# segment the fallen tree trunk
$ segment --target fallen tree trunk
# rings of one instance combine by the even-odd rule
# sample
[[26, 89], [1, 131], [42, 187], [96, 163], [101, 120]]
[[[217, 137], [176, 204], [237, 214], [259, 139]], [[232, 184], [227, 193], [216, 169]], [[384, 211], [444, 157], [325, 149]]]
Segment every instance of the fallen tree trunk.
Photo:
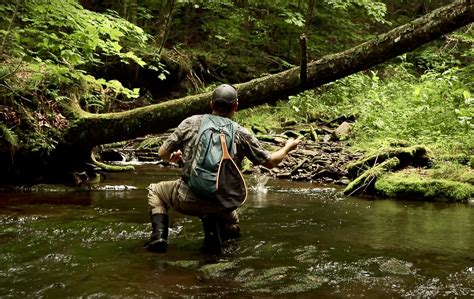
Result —
[[354, 179], [344, 190], [344, 194], [349, 195], [358, 195], [363, 193], [374, 194], [374, 189], [373, 188], [377, 178], [384, 174], [384, 173], [409, 166], [427, 166], [430, 162], [432, 158], [430, 150], [423, 146], [419, 145], [417, 146], [386, 149], [373, 154], [347, 165], [347, 171], [349, 178]]
[[364, 172], [347, 186], [344, 191], [344, 195], [359, 195], [367, 192], [369, 194], [373, 193], [373, 187], [378, 177], [379, 177], [387, 172], [394, 170], [400, 166], [400, 160], [396, 157], [392, 157], [373, 167], [369, 169]]
[[423, 167], [428, 165], [431, 161], [433, 157], [431, 151], [425, 147], [420, 145], [416, 145], [418, 146], [384, 149], [367, 157], [366, 157], [348, 165], [347, 168], [349, 178], [353, 179], [357, 177], [365, 171], [393, 157], [397, 158], [401, 167], [409, 165], [419, 166]]

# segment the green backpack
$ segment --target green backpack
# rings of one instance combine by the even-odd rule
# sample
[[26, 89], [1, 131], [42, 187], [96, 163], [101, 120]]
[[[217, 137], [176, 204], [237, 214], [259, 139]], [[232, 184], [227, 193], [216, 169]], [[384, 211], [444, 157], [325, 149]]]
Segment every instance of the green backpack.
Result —
[[236, 149], [234, 140], [237, 124], [228, 118], [215, 115], [205, 114], [202, 119], [201, 125], [197, 136], [193, 146], [197, 147], [191, 162], [190, 173], [187, 182], [193, 193], [204, 199], [212, 201], [224, 209], [232, 210], [240, 206], [245, 200], [247, 196], [247, 189], [243, 178], [238, 167], [232, 159], [236, 153]]

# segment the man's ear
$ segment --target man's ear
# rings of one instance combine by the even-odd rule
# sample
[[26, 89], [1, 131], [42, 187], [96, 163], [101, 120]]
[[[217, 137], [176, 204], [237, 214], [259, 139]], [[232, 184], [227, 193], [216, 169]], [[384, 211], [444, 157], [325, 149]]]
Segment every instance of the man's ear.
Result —
[[232, 104], [232, 111], [235, 112], [238, 110], [238, 101], [237, 101], [233, 103]]
[[213, 109], [213, 104], [211, 99], [209, 102], [209, 106], [212, 111]]

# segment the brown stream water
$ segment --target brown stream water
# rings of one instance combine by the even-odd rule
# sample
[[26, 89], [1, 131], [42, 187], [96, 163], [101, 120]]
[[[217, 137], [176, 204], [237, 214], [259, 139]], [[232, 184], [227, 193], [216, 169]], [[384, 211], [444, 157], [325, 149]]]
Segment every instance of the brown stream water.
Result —
[[190, 297], [263, 298], [268, 297], [325, 298], [360, 297], [372, 298], [397, 297], [474, 297], [474, 206], [467, 204], [430, 203], [352, 198], [343, 196], [337, 188], [306, 183], [271, 180], [259, 192], [252, 182], [248, 201], [240, 210], [242, 238], [228, 247], [222, 257], [201, 253], [202, 229], [199, 219], [172, 213], [169, 251], [165, 254], [151, 254], [142, 248], [150, 233], [145, 187], [151, 182], [177, 178], [177, 173], [142, 164], [134, 172], [110, 174], [96, 192], [0, 192], [0, 298], [61, 298], [65, 297], [116, 298]]

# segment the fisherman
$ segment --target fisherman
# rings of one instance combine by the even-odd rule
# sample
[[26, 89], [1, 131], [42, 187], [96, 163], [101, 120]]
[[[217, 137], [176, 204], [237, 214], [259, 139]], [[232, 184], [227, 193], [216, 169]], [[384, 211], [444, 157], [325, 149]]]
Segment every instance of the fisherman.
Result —
[[[149, 184], [148, 189], [148, 198], [150, 218], [152, 226], [152, 231], [150, 239], [144, 246], [149, 250], [155, 252], [166, 252], [168, 243], [168, 231], [169, 221], [168, 210], [172, 208], [181, 214], [200, 217], [204, 231], [204, 248], [213, 251], [219, 251], [221, 242], [240, 237], [239, 219], [236, 210], [224, 210], [210, 201], [195, 194], [191, 191], [186, 179], [189, 175], [192, 161], [196, 148], [193, 144], [199, 131], [204, 115], [195, 115], [184, 119], [159, 149], [158, 154], [163, 160], [183, 163], [182, 177], [176, 180]], [[290, 138], [279, 150], [271, 153], [264, 149], [254, 134], [250, 133], [247, 129], [235, 123], [236, 127], [234, 140], [236, 149], [234, 160], [239, 168], [245, 156], [255, 165], [262, 165], [268, 168], [272, 168], [278, 165], [290, 151], [295, 149], [302, 140]], [[231, 118], [238, 109], [238, 95], [236, 90], [233, 86], [226, 84], [221, 84], [213, 91], [212, 98], [210, 102], [211, 114], [227, 118]]]

